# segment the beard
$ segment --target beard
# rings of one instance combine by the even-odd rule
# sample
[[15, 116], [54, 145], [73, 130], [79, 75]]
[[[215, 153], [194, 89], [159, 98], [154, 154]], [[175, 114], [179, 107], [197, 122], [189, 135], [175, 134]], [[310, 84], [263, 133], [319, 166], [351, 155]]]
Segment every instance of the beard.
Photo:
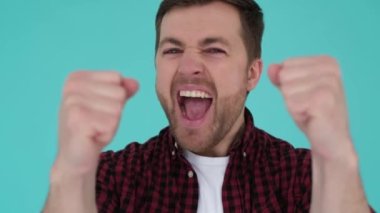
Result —
[[[163, 108], [170, 125], [170, 129], [177, 143], [183, 148], [199, 154], [209, 155], [209, 153], [213, 153], [213, 151], [233, 129], [234, 125], [243, 112], [247, 94], [246, 88], [239, 88], [237, 92], [227, 96], [219, 97], [216, 91], [214, 83], [208, 81], [197, 79], [190, 80], [178, 79], [179, 80], [174, 80], [171, 89], [172, 93], [173, 93], [175, 86], [184, 83], [190, 83], [207, 86], [213, 89], [214, 93], [213, 102], [209, 109], [212, 113], [202, 126], [202, 128], [190, 128], [182, 126], [179, 120], [179, 116], [182, 116], [181, 113], [175, 110], [177, 102], [175, 98], [177, 94], [171, 94], [172, 99], [170, 100], [157, 90], [157, 94], [160, 102]], [[233, 143], [231, 141], [227, 143]]]

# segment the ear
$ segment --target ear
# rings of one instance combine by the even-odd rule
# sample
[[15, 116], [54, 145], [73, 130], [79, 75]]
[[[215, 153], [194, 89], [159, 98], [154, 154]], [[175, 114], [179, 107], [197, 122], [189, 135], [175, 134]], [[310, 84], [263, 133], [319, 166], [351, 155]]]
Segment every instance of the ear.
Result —
[[248, 68], [247, 75], [248, 75], [247, 82], [247, 92], [249, 92], [255, 88], [258, 83], [262, 73], [263, 63], [261, 59], [259, 58], [255, 58], [252, 62]]

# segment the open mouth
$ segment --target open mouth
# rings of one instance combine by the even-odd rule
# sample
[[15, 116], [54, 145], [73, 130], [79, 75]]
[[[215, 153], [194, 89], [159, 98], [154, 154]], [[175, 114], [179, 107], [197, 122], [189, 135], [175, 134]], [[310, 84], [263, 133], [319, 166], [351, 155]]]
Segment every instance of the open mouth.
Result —
[[180, 109], [183, 117], [188, 120], [190, 121], [194, 121], [201, 120], [206, 116], [206, 114], [210, 108], [213, 100], [211, 96], [207, 93], [202, 91], [196, 90], [182, 90], [178, 92], [177, 98]]

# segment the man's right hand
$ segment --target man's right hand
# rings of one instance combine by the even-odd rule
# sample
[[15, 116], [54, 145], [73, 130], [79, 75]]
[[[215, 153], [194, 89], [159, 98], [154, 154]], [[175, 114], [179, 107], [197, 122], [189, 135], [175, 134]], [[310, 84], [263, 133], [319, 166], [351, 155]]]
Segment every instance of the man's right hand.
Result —
[[59, 148], [57, 157], [51, 172], [49, 194], [43, 213], [90, 212], [97, 212], [95, 187], [96, 183], [96, 174], [99, 157], [101, 151], [112, 139], [118, 127], [121, 116], [122, 110], [126, 102], [138, 90], [138, 83], [134, 80], [122, 77], [119, 73], [113, 72], [94, 72], [83, 71], [71, 73], [64, 87], [62, 104], [60, 112], [59, 133]]
[[93, 173], [97, 169], [99, 155], [101, 151], [112, 139], [118, 127], [124, 105], [129, 98], [134, 95], [138, 88], [138, 84], [135, 80], [122, 77], [118, 72], [98, 72], [80, 71], [70, 74], [63, 91], [63, 99], [60, 112], [59, 125], [59, 148], [57, 157], [52, 170], [52, 180], [57, 176], [61, 176], [61, 173], [79, 175], [89, 173]]

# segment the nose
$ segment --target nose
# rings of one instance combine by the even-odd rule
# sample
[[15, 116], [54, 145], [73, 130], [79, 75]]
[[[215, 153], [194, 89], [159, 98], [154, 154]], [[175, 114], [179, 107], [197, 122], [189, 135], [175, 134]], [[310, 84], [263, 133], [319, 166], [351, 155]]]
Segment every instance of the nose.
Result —
[[182, 56], [182, 57], [179, 62], [178, 68], [178, 72], [185, 75], [201, 75], [204, 71], [205, 67], [199, 54], [194, 51], [185, 51]]

